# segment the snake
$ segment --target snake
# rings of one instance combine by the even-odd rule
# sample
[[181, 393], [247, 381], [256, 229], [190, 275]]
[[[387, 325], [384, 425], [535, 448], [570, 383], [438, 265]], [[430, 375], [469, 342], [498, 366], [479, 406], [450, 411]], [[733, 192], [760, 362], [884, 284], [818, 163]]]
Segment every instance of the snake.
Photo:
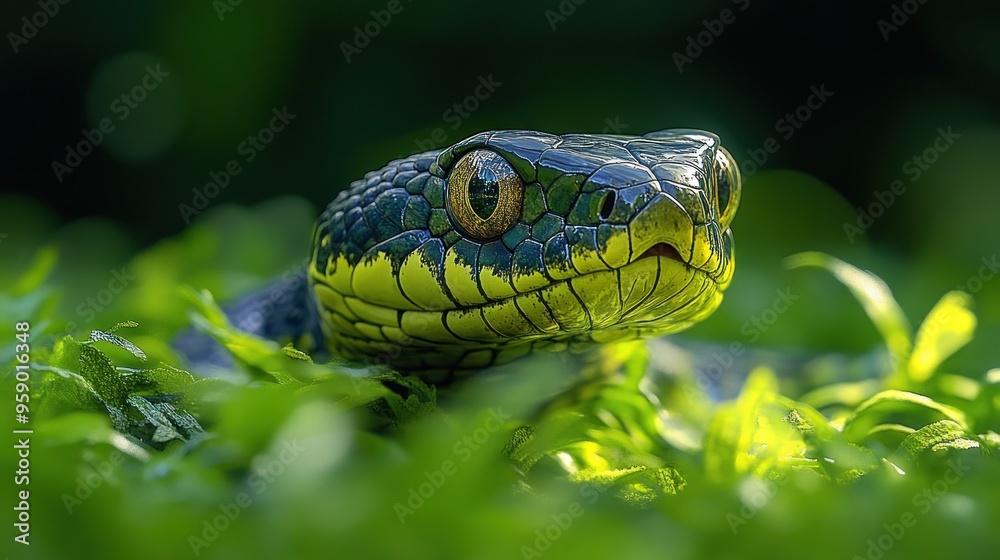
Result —
[[[332, 200], [317, 220], [304, 270], [234, 304], [226, 313], [240, 329], [272, 339], [294, 340], [297, 347], [348, 359], [383, 364], [439, 384], [540, 351], [583, 352], [598, 345], [676, 333], [708, 317], [718, 307], [735, 271], [732, 225], [740, 200], [742, 181], [738, 165], [714, 133], [691, 129], [668, 129], [637, 136], [602, 134], [553, 134], [522, 129], [482, 132], [443, 148], [396, 159], [352, 182]], [[205, 352], [189, 342], [179, 346], [193, 361]]]

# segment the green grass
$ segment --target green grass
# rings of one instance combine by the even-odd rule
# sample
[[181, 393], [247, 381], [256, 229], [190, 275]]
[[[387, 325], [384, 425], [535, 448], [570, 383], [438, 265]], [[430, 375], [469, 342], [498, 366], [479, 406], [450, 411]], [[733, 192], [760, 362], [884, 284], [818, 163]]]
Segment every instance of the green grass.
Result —
[[[996, 547], [995, 527], [1000, 515], [997, 452], [1000, 440], [1000, 372], [944, 372], [940, 364], [974, 338], [976, 320], [968, 294], [948, 291], [914, 331], [884, 282], [873, 275], [821, 253], [802, 253], [785, 261], [790, 268], [821, 267], [849, 289], [886, 344], [855, 376], [808, 362], [794, 376], [778, 375], [761, 358], [734, 400], [711, 399], [697, 368], [678, 367], [666, 375], [641, 342], [609, 347], [589, 357], [536, 356], [450, 387], [435, 388], [389, 369], [341, 361], [319, 365], [295, 350], [233, 331], [209, 292], [183, 286], [180, 254], [192, 269], [214, 257], [196, 248], [215, 239], [198, 228], [154, 247], [132, 260], [139, 284], [90, 324], [68, 330], [61, 290], [47, 282], [57, 261], [55, 250], [37, 252], [32, 266], [0, 298], [5, 324], [31, 320], [31, 546], [8, 545], [10, 558], [310, 558], [314, 557], [547, 558], [635, 557], [678, 558], [932, 558], [985, 556]], [[186, 372], [168, 345], [174, 331], [192, 324], [216, 338], [236, 358], [236, 366], [223, 372]], [[211, 286], [240, 283], [221, 265], [198, 283]], [[14, 365], [14, 333], [0, 345], [0, 358]], [[18, 469], [10, 445], [0, 459], [6, 473]], [[4, 376], [5, 394], [15, 394], [15, 379]]]

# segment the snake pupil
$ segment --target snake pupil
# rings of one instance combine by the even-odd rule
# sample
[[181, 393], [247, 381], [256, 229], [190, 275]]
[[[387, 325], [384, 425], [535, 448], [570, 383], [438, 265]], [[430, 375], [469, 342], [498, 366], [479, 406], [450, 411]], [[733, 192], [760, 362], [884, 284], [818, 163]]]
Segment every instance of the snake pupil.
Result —
[[499, 183], [493, 171], [487, 168], [482, 167], [471, 177], [468, 186], [469, 198], [469, 202], [472, 209], [478, 216], [484, 220], [488, 219], [495, 211], [498, 205], [499, 193]]

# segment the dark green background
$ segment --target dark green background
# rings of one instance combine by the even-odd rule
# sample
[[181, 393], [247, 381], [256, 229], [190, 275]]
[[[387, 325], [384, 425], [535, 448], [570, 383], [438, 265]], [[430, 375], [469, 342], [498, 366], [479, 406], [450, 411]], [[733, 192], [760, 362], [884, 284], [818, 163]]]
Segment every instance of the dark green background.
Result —
[[[387, 2], [242, 2], [220, 20], [211, 1], [69, 3], [16, 54], [4, 44], [5, 187], [46, 202], [63, 220], [99, 214], [123, 222], [141, 241], [151, 241], [185, 226], [176, 207], [237, 153], [237, 144], [264, 125], [272, 108], [286, 106], [299, 117], [217, 200], [249, 204], [282, 193], [298, 193], [321, 206], [352, 179], [394, 157], [416, 151], [416, 140], [443, 126], [449, 143], [482, 129], [530, 128], [556, 132], [598, 132], [617, 117], [634, 134], [675, 126], [702, 127], [719, 133], [740, 159], [774, 133], [775, 121], [805, 101], [811, 86], [823, 84], [836, 95], [764, 165], [765, 169], [798, 168], [826, 182], [858, 206], [899, 176], [900, 163], [929, 144], [937, 127], [949, 125], [962, 132], [995, 127], [1000, 122], [996, 4], [928, 2], [885, 41], [876, 22], [892, 15], [891, 2], [802, 3], [749, 1], [745, 12], [737, 2], [583, 2], [553, 30], [544, 12], [559, 10], [559, 1], [458, 4], [400, 0], [403, 10], [348, 64], [340, 47]], [[158, 62], [171, 74], [124, 122], [108, 109], [113, 99], [141, 81], [145, 58], [113, 65], [114, 58], [138, 52]], [[117, 130], [60, 185], [50, 166], [104, 116], [116, 119]], [[728, 7], [736, 19], [681, 73], [670, 56]], [[491, 75], [503, 85], [455, 130], [441, 115], [454, 103], [473, 93], [478, 77]], [[2, 30], [20, 33], [20, 18], [39, 10], [34, 1], [5, 2]], [[882, 222], [875, 232], [903, 248], [910, 241]], [[896, 217], [910, 227], [921, 219]]]
[[[179, 208], [234, 158], [243, 169], [211, 203], [210, 210], [296, 194], [311, 203], [305, 222], [350, 181], [392, 159], [415, 151], [438, 129], [447, 144], [484, 129], [527, 128], [556, 132], [601, 132], [612, 122], [631, 135], [669, 127], [697, 127], [717, 132], [751, 175], [746, 181], [743, 207], [735, 225], [739, 262], [736, 281], [723, 309], [693, 334], [746, 342], [742, 326], [793, 281], [779, 275], [781, 258], [800, 250], [824, 250], [885, 277], [912, 319], [922, 317], [943, 292], [965, 284], [998, 249], [994, 215], [1000, 203], [995, 167], [1000, 144], [1000, 17], [1000, 6], [983, 3], [907, 2], [624, 2], [555, 0], [466, 4], [401, 0], [402, 9], [348, 63], [342, 48], [389, 2], [244, 2], [220, 15], [217, 2], [204, 1], [68, 3], [27, 43], [3, 53], [5, 126], [3, 190], [29, 197], [0, 199], [0, 250], [10, 278], [53, 233], [64, 248], [57, 275], [88, 295], [108, 281], [107, 267], [97, 272], [92, 287], [74, 259], [125, 263], [131, 253], [187, 228]], [[866, 350], [878, 339], [842, 289], [799, 273], [811, 303], [795, 307], [796, 320], [781, 321], [760, 340], [765, 344]], [[280, 252], [289, 265], [305, 256], [309, 224], [283, 222], [231, 234], [258, 238], [261, 252]], [[58, 181], [51, 166], [106, 117], [117, 126], [78, 167]], [[273, 109], [285, 107], [297, 117], [252, 161], [247, 163], [238, 146], [268, 123]], [[864, 234], [849, 240], [843, 225], [858, 223], [857, 208], [867, 208], [898, 179], [907, 187]], [[949, 128], [961, 136], [916, 182], [903, 170], [908, 160], [932, 146], [939, 130]], [[112, 102], [141, 82], [149, 64], [170, 74], [122, 121]], [[1000, 282], [985, 282], [977, 293], [982, 331], [1000, 334]], [[806, 102], [814, 86], [834, 93], [789, 139], [777, 121]], [[719, 35], [679, 72], [675, 59], [725, 11], [734, 13]], [[475, 92], [480, 78], [501, 84], [459, 126], [445, 111]], [[34, 1], [7, 2], [0, 18], [4, 31], [21, 33], [21, 20], [40, 10]], [[262, 278], [275, 273], [257, 262], [250, 252], [229, 256]], [[761, 165], [747, 164], [771, 137], [779, 148]], [[987, 345], [974, 367], [990, 365]], [[898, 30], [878, 26], [896, 16]], [[282, 246], [260, 231], [291, 240]], [[232, 295], [211, 284], [220, 300]], [[248, 278], [235, 292], [253, 288]], [[902, 6], [915, 13], [901, 20]]]

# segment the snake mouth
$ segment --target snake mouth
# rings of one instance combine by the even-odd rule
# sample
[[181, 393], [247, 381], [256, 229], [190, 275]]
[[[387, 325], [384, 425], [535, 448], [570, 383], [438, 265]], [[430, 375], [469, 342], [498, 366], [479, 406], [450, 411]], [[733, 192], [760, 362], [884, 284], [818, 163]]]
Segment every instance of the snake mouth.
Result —
[[688, 264], [681, 256], [678, 250], [672, 245], [668, 243], [659, 242], [649, 248], [640, 255], [639, 259], [650, 257], [662, 257], [677, 261], [683, 264]]

